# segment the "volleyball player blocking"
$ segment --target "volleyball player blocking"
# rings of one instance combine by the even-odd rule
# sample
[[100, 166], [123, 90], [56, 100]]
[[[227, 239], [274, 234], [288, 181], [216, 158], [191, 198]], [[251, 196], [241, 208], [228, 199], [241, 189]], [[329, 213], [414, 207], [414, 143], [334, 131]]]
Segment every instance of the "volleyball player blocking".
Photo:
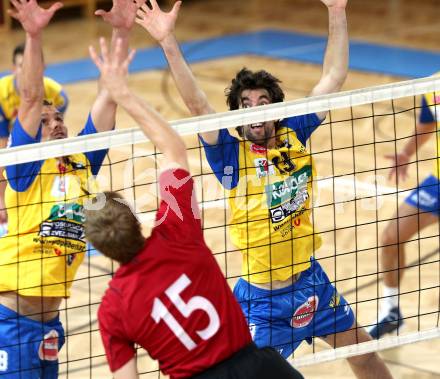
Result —
[[[216, 177], [228, 193], [231, 218], [229, 228], [230, 239], [242, 252], [242, 276], [233, 290], [248, 321], [253, 338], [258, 347], [273, 346], [286, 358], [305, 340], [311, 343], [313, 337], [319, 337], [332, 346], [337, 347], [368, 341], [372, 338], [357, 324], [350, 306], [334, 287], [314, 256], [321, 245], [321, 238], [314, 228], [311, 216], [311, 203], [312, 179], [316, 175], [312, 155], [306, 150], [307, 141], [326, 117], [326, 112], [246, 125], [236, 128], [240, 138], [232, 136], [227, 129], [201, 133], [200, 138], [204, 146], [207, 159]], [[174, 34], [174, 28], [181, 2], [177, 1], [169, 13], [163, 12], [155, 0], [150, 0], [151, 9], [145, 5], [139, 9], [137, 21], [162, 47], [178, 89], [192, 115], [202, 115], [215, 113], [205, 94], [199, 87], [181, 52]], [[345, 9], [348, 0], [320, 0], [328, 9], [329, 33], [321, 78], [309, 95], [321, 95], [339, 91], [345, 81], [348, 70], [348, 35]], [[228, 105], [231, 110], [265, 105], [285, 100], [278, 78], [263, 70], [255, 72], [243, 68], [232, 80], [226, 91]], [[347, 359], [357, 378], [391, 378], [389, 371], [375, 352]]]
[[160, 369], [172, 378], [224, 379], [303, 378], [273, 348], [259, 348], [253, 343], [244, 317], [212, 253], [204, 242], [203, 234], [193, 180], [189, 172], [185, 143], [162, 117], [147, 103], [132, 93], [127, 84], [128, 68], [134, 52], [126, 59], [120, 44], [113, 54], [109, 53], [106, 43], [100, 39], [102, 60], [91, 47], [91, 56], [101, 73], [101, 83], [118, 105], [125, 109], [162, 154], [166, 164], [159, 177], [161, 203], [156, 215], [156, 224], [148, 238], [143, 237], [140, 224], [132, 210], [119, 194], [106, 191], [103, 207], [86, 210], [85, 234], [88, 240], [106, 256], [117, 261], [121, 264], [110, 282], [98, 311], [99, 326], [109, 365], [115, 379], [137, 379], [135, 344], [145, 348], [152, 358], [158, 360]]

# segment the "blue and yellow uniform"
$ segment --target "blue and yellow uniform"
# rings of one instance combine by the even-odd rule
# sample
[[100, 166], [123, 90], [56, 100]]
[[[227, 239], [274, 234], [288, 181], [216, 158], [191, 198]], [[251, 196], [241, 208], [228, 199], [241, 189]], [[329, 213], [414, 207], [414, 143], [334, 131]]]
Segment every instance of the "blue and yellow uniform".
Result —
[[[207, 159], [218, 180], [228, 192], [231, 218], [228, 229], [232, 241], [242, 252], [242, 278], [238, 282], [234, 291], [248, 320], [255, 342], [261, 347], [270, 345], [276, 348], [287, 358], [303, 340], [314, 336], [330, 334], [350, 328], [354, 319], [353, 314], [343, 298], [339, 296], [318, 263], [310, 258], [321, 245], [321, 237], [315, 232], [311, 215], [312, 179], [316, 175], [313, 160], [305, 146], [311, 134], [321, 123], [316, 114], [283, 119], [276, 131], [276, 147], [270, 150], [248, 141], [243, 141], [231, 136], [226, 129], [220, 131], [217, 145], [204, 144]], [[286, 280], [292, 277], [300, 277], [293, 285], [276, 291], [265, 290], [252, 285]]]
[[[436, 123], [437, 127], [436, 138], [437, 142], [436, 147], [437, 159], [435, 159], [433, 172], [419, 184], [419, 185], [405, 200], [406, 203], [412, 206], [420, 209], [425, 212], [429, 212], [437, 216], [440, 216], [440, 203], [439, 205], [440, 192], [440, 123], [439, 119], [440, 115], [440, 95], [435, 93], [431, 93], [423, 95], [421, 102], [421, 108], [419, 116], [419, 123]], [[439, 73], [435, 75], [440, 75]]]
[[[10, 131], [10, 125], [16, 117], [20, 101], [20, 97], [17, 90], [17, 85], [14, 75], [8, 75], [0, 78], [0, 138], [8, 138]], [[65, 92], [59, 83], [49, 78], [45, 77], [43, 81], [44, 87], [44, 96], [45, 100], [50, 101], [57, 109], [63, 113], [66, 111], [68, 104], [68, 98]]]
[[[71, 155], [61, 163], [56, 158], [9, 166], [6, 169], [7, 187], [5, 196], [9, 223], [8, 234], [0, 239], [0, 292], [14, 291], [23, 296], [54, 297], [68, 297], [76, 272], [84, 257], [85, 248], [83, 207], [85, 202], [96, 190], [94, 178], [101, 166], [107, 150], [102, 150], [88, 153]], [[58, 319], [43, 324], [20, 315], [0, 305], [0, 357], [8, 368], [8, 378], [39, 378], [43, 367], [46, 378], [57, 378], [57, 352], [64, 342], [64, 334], [62, 326]], [[41, 126], [36, 138], [29, 136], [23, 128], [17, 118], [11, 133], [11, 147], [38, 143], [41, 139]], [[96, 130], [90, 115], [81, 135], [95, 134]], [[5, 366], [0, 364], [0, 377]]]

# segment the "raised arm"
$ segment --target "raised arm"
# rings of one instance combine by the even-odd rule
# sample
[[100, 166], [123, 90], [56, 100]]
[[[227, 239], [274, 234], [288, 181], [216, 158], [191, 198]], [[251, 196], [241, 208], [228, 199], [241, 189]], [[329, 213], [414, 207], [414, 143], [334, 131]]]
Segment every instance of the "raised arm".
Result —
[[185, 145], [182, 139], [170, 126], [166, 120], [147, 103], [130, 91], [127, 81], [128, 75], [128, 67], [134, 55], [133, 50], [127, 58], [123, 48], [123, 41], [118, 39], [114, 51], [109, 52], [105, 40], [101, 38], [100, 43], [102, 60], [99, 58], [93, 47], [90, 47], [90, 54], [92, 59], [101, 73], [101, 84], [106, 89], [113, 100], [120, 106], [124, 108], [127, 112], [138, 124], [145, 134], [164, 156], [167, 163], [172, 164], [176, 164], [182, 168], [189, 170]]
[[55, 12], [63, 6], [60, 2], [53, 4], [49, 9], [45, 9], [39, 6], [35, 0], [23, 1], [25, 0], [11, 0], [13, 8], [7, 12], [14, 18], [19, 21], [26, 33], [26, 38], [25, 49], [23, 58], [22, 79], [19, 84], [20, 99], [20, 103], [18, 111], [18, 118], [24, 129], [31, 137], [36, 137], [40, 126], [44, 95], [43, 76], [44, 68], [42, 46], [42, 32], [45, 26], [49, 23]]
[[[125, 59], [128, 55], [129, 34], [134, 24], [137, 10], [141, 4], [140, 0], [134, 2], [131, 0], [113, 0], [113, 4], [111, 10], [107, 12], [103, 10], [96, 10], [95, 15], [102, 17], [102, 19], [113, 27], [111, 49], [115, 49], [116, 40], [121, 40], [121, 53]], [[91, 114], [93, 122], [98, 132], [111, 130], [115, 126], [116, 105], [106, 88], [99, 82], [99, 92], [91, 110]]]
[[[328, 7], [329, 23], [329, 30], [328, 41], [324, 59], [321, 79], [311, 92], [311, 96], [321, 95], [339, 91], [344, 83], [348, 72], [349, 50], [349, 45], [347, 25], [346, 14], [345, 9], [347, 4], [347, 0], [320, 0]], [[321, 120], [326, 117], [327, 112], [322, 112], [317, 114]]]
[[[156, 40], [161, 47], [165, 55], [178, 90], [185, 104], [192, 115], [196, 116], [216, 113], [208, 102], [206, 95], [198, 85], [190, 68], [184, 58], [174, 34], [174, 30], [179, 10], [181, 5], [181, 1], [177, 1], [169, 13], [163, 12], [158, 5], [156, 0], [150, 0], [152, 10], [145, 4], [138, 10], [136, 22], [149, 32], [148, 33]], [[209, 144], [216, 144], [218, 139], [218, 131], [214, 131], [201, 134], [202, 138]]]

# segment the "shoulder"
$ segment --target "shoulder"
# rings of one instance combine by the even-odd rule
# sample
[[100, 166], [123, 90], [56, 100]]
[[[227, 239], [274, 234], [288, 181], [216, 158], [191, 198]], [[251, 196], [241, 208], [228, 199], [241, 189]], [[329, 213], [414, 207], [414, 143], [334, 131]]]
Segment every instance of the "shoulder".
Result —
[[47, 88], [55, 90], [61, 90], [61, 84], [60, 84], [54, 80], [48, 77], [44, 77], [43, 79], [44, 87]]
[[13, 75], [8, 75], [1, 78], [0, 79], [0, 98], [2, 98], [7, 97], [10, 92], [14, 90], [13, 81]]

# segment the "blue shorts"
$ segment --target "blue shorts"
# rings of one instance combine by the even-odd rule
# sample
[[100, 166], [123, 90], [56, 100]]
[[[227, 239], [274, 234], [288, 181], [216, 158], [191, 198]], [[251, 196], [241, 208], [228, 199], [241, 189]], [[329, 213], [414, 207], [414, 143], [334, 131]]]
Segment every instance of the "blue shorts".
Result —
[[350, 307], [344, 298], [340, 296], [317, 261], [311, 258], [311, 267], [300, 274], [299, 280], [290, 286], [272, 291], [255, 287], [243, 279], [239, 280], [234, 289], [234, 293], [241, 306], [248, 323], [253, 338], [258, 347], [271, 346], [278, 350], [281, 355], [287, 359], [304, 339], [311, 343], [312, 337], [329, 335], [349, 329], [354, 324], [354, 315]]
[[44, 323], [39, 322], [20, 315], [4, 306], [0, 305], [0, 379], [54, 379], [58, 378], [58, 352], [64, 344], [64, 331], [58, 317], [48, 322]]
[[413, 192], [406, 198], [405, 202], [410, 205], [423, 211], [432, 213], [436, 216], [440, 216], [439, 197], [440, 193], [439, 189], [440, 187], [440, 183], [439, 179], [432, 175], [424, 180]]

